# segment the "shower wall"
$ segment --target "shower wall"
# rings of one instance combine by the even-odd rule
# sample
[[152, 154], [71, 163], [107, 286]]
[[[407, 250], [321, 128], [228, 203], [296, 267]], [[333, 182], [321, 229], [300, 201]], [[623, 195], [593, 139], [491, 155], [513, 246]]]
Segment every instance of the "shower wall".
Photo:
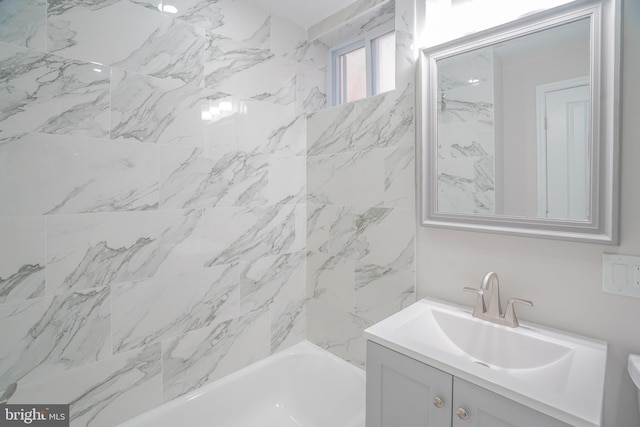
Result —
[[[370, 10], [362, 25], [354, 24], [345, 13], [339, 13], [317, 25], [322, 29], [329, 28], [352, 37], [391, 20], [396, 30], [396, 90], [311, 114], [308, 119], [307, 144], [307, 248], [308, 339], [358, 366], [365, 364], [365, 348], [364, 329], [414, 302], [415, 175], [414, 88], [414, 5], [412, 1], [401, 0], [385, 2], [362, 0], [349, 9], [355, 14]], [[321, 31], [312, 27], [308, 34]], [[373, 6], [378, 13], [369, 12]]]
[[0, 3], [0, 338], [0, 391], [16, 380], [20, 386], [11, 403], [71, 403], [72, 426], [109, 426], [172, 399], [305, 338], [306, 188], [306, 114], [325, 106], [324, 89], [313, 82], [323, 72], [315, 45], [305, 43], [307, 32], [242, 0], [174, 0], [175, 13], [161, 12], [154, 0], [5, 0]]
[[496, 74], [496, 58], [491, 48], [484, 48], [463, 54], [460, 58], [448, 58], [438, 61], [438, 78], [439, 98], [437, 116], [438, 157], [437, 161], [438, 187], [437, 208], [438, 212], [469, 214], [469, 213], [492, 214], [496, 212], [495, 164], [500, 140], [499, 132], [495, 131], [496, 113], [494, 78]]

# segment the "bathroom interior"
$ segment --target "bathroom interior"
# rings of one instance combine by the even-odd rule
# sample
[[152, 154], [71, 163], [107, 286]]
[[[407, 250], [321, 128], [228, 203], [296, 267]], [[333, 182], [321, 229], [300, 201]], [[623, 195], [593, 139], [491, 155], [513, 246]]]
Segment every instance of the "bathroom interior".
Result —
[[[611, 168], [595, 168], [616, 184], [599, 192], [599, 206], [589, 206], [610, 222], [609, 239], [572, 237], [558, 232], [523, 231], [519, 219], [498, 230], [490, 226], [438, 225], [438, 214], [425, 219], [421, 201], [432, 182], [421, 161], [428, 112], [435, 117], [455, 108], [455, 100], [426, 88], [424, 58], [454, 44], [546, 13], [602, 3], [595, 0], [555, 0], [516, 2], [505, 0], [358, 0], [321, 2], [285, 0], [1, 0], [0, 9], [0, 392], [17, 383], [8, 404], [70, 404], [70, 426], [114, 426], [175, 401], [307, 340], [361, 371], [368, 366], [366, 330], [426, 298], [472, 309], [477, 298], [462, 288], [477, 288], [487, 271], [498, 273], [504, 306], [510, 297], [533, 301], [533, 307], [516, 306], [519, 321], [607, 343], [601, 419], [595, 426], [640, 427], [639, 392], [628, 371], [629, 354], [640, 354], [640, 291], [603, 289], [613, 256], [640, 257], [639, 142], [640, 0], [602, 0], [617, 7], [602, 33], [611, 48], [601, 56], [620, 73], [591, 73], [620, 90], [616, 97], [602, 84], [602, 127], [615, 138], [619, 156], [602, 151]], [[385, 81], [356, 96], [339, 90], [334, 81], [347, 75], [332, 71], [337, 52], [350, 52], [352, 41], [390, 35], [395, 49], [378, 54], [379, 62], [395, 65]], [[488, 205], [508, 207], [497, 198]], [[618, 40], [606, 39], [619, 31]]]

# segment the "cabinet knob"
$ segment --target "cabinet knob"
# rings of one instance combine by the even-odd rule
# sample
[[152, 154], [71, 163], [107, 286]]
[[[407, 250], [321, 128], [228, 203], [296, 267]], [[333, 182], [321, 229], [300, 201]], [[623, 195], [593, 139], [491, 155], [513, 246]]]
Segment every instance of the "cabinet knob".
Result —
[[433, 398], [433, 403], [436, 408], [441, 408], [444, 406], [444, 402], [442, 398], [438, 396], [437, 396]]
[[466, 420], [470, 417], [469, 416], [467, 412], [464, 408], [458, 408], [456, 411], [457, 416], [462, 420]]

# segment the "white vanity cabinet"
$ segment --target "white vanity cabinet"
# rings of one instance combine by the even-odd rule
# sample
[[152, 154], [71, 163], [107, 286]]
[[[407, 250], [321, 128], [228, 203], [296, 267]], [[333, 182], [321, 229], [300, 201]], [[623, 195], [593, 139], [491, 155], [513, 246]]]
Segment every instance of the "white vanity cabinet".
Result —
[[366, 391], [366, 427], [450, 427], [452, 419], [452, 376], [446, 373], [367, 340]]
[[367, 341], [367, 354], [366, 427], [560, 427], [565, 427], [569, 425], [525, 406], [418, 361], [370, 341]]

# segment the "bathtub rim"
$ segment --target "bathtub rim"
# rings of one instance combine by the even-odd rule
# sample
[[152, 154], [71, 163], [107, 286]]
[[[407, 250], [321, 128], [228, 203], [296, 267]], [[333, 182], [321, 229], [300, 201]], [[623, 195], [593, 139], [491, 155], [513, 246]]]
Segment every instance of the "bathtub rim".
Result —
[[[329, 358], [343, 367], [352, 371], [354, 375], [363, 381], [363, 386], [366, 391], [366, 373], [363, 367], [357, 366], [337, 356], [325, 349], [307, 340], [305, 340], [277, 352], [221, 378], [216, 380], [182, 396], [180, 396], [168, 402], [163, 403], [147, 411], [114, 426], [115, 427], [137, 427], [165, 412], [175, 409], [186, 403], [236, 380], [278, 360], [294, 355], [305, 354], [318, 354], [323, 356]], [[361, 411], [364, 413], [364, 406]]]

